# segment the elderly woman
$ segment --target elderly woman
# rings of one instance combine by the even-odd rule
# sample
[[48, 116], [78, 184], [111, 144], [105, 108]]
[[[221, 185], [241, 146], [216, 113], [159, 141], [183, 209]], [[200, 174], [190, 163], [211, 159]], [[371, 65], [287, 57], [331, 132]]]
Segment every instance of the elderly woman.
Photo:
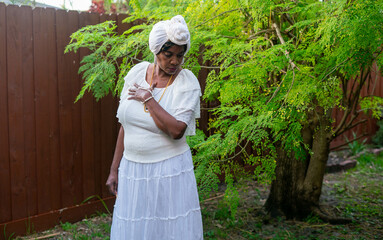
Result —
[[121, 95], [117, 116], [121, 125], [109, 177], [106, 184], [112, 194], [117, 195], [113, 216], [111, 239], [154, 240], [192, 240], [203, 239], [202, 222], [198, 196], [190, 149], [186, 142], [185, 135], [195, 135], [195, 118], [199, 117], [199, 100], [201, 92], [198, 80], [191, 71], [182, 68], [183, 59], [190, 47], [190, 35], [186, 24], [182, 16], [176, 16], [169, 20], [160, 22], [154, 25], [149, 37], [149, 46], [155, 57], [154, 64], [143, 62], [133, 67], [125, 78], [125, 82]]

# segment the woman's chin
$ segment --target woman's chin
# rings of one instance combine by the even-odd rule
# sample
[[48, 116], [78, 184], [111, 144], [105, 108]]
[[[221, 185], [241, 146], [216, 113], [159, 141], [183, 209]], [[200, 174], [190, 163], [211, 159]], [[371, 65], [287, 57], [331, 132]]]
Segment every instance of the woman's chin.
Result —
[[180, 68], [181, 67], [170, 67], [172, 68], [167, 68], [166, 71], [166, 73], [172, 75], [177, 73]]

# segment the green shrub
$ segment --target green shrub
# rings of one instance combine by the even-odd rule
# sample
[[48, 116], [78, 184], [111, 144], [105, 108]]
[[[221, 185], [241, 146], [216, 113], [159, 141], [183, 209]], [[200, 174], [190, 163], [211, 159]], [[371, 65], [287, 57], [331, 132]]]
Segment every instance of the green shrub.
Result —
[[366, 145], [365, 144], [367, 140], [368, 139], [365, 139], [361, 142], [355, 139], [357, 139], [356, 133], [355, 132], [351, 132], [353, 133], [353, 140], [351, 141], [346, 137], [345, 137], [352, 156], [354, 156], [363, 151], [366, 149]]
[[381, 119], [381, 120], [377, 122], [377, 124], [379, 127], [378, 131], [375, 134], [372, 139], [372, 141], [375, 145], [379, 147], [383, 147], [383, 119]]

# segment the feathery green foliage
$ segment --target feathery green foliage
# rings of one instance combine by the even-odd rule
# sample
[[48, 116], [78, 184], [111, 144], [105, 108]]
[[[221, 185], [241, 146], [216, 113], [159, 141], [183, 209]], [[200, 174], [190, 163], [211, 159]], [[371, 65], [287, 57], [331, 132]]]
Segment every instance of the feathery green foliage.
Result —
[[[214, 116], [210, 123], [211, 136], [205, 137], [202, 132], [189, 141], [194, 142], [196, 174], [201, 196], [206, 197], [211, 189], [215, 189], [218, 182], [217, 174], [225, 173], [228, 186], [227, 197], [234, 200], [230, 203], [232, 214], [236, 211], [236, 193], [234, 180], [247, 175], [242, 166], [232, 160], [237, 156], [241, 156], [245, 163], [255, 166], [254, 176], [259, 180], [266, 183], [274, 179], [274, 171], [278, 158], [276, 146], [282, 146], [283, 150], [298, 159], [305, 160], [311, 155], [310, 147], [303, 143], [301, 132], [304, 126], [311, 124], [319, 107], [326, 114], [336, 107], [344, 109], [347, 114], [354, 113], [359, 102], [363, 110], [370, 111], [375, 118], [381, 113], [383, 100], [377, 97], [366, 97], [361, 99], [358, 87], [373, 82], [370, 73], [374, 62], [380, 68], [383, 63], [382, 45], [383, 29], [383, 0], [341, 0], [329, 1], [307, 0], [296, 1], [280, 0], [206, 0], [202, 1], [180, 0], [159, 1], [131, 1], [131, 15], [125, 22], [132, 22], [138, 19], [146, 19], [143, 24], [137, 25], [120, 36], [114, 33], [115, 23], [109, 22], [84, 28], [73, 34], [66, 51], [75, 51], [82, 47], [88, 48], [93, 52], [82, 60], [85, 83], [79, 97], [89, 89], [98, 100], [110, 91], [117, 95], [121, 90], [124, 76], [140, 55], [142, 60], [152, 61], [153, 57], [148, 48], [147, 40], [152, 25], [160, 20], [169, 19], [178, 14], [183, 15], [190, 29], [192, 46], [183, 66], [197, 74], [201, 68], [207, 67], [211, 69], [203, 99], [207, 101], [218, 99], [221, 104], [213, 110]], [[331, 129], [329, 138], [333, 138], [346, 130], [353, 122]], [[248, 152], [247, 146], [252, 146], [252, 153]], [[353, 85], [351, 91], [346, 89], [348, 85]], [[122, 64], [116, 64], [121, 57]]]

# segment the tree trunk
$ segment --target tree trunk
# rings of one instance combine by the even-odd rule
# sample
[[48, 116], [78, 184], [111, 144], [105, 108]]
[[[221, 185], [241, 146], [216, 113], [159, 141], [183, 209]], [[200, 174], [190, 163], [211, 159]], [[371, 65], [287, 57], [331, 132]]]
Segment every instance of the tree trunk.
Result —
[[312, 214], [317, 215], [324, 220], [332, 222], [337, 221], [325, 215], [320, 209], [319, 204], [319, 200], [322, 188], [322, 184], [327, 160], [328, 160], [331, 129], [329, 114], [317, 109], [312, 119], [311, 123], [304, 127], [302, 131], [303, 141], [310, 149], [312, 154], [307, 153], [306, 159], [297, 159], [292, 153], [290, 154], [280, 147], [277, 149], [278, 157], [276, 171], [276, 178], [272, 183], [269, 196], [265, 204], [265, 208], [272, 217], [281, 216], [288, 218], [293, 218], [302, 219]]

